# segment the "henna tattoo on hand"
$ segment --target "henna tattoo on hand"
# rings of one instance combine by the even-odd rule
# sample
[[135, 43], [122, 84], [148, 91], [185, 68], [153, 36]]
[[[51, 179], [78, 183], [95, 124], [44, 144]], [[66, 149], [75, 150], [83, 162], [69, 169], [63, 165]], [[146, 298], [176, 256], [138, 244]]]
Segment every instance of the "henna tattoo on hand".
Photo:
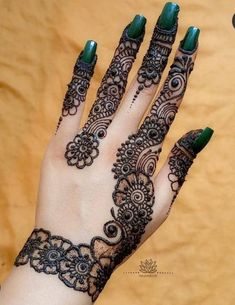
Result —
[[[163, 140], [174, 118], [186, 87], [188, 77], [193, 68], [192, 54], [181, 52], [175, 59], [165, 83], [149, 114], [144, 121], [137, 133], [130, 136], [126, 142], [118, 149], [116, 161], [113, 165], [114, 178], [116, 179], [116, 184], [112, 195], [114, 206], [111, 210], [112, 219], [103, 225], [104, 237], [98, 236], [93, 237], [89, 244], [74, 245], [69, 241], [59, 236], [54, 236], [48, 231], [41, 229], [35, 229], [16, 259], [15, 265], [20, 266], [29, 263], [35, 271], [50, 274], [57, 274], [60, 280], [67, 286], [79, 291], [87, 292], [94, 302], [102, 290], [114, 269], [138, 246], [145, 231], [146, 226], [151, 220], [155, 198], [152, 177], [154, 173]], [[184, 181], [185, 177], [195, 155], [191, 148], [192, 142], [201, 130], [188, 134], [173, 148], [169, 163], [170, 172], [168, 176], [173, 191], [177, 194], [177, 187], [181, 186]], [[93, 130], [89, 132], [85, 131], [75, 137], [74, 141], [68, 144], [66, 155], [71, 165], [76, 165], [79, 169], [91, 164], [93, 159], [98, 155], [98, 141]], [[95, 124], [90, 126], [98, 126]]]
[[[94, 159], [98, 156], [99, 152], [98, 150], [99, 142], [102, 139], [106, 136], [107, 129], [112, 120], [113, 115], [117, 109], [125, 91], [127, 83], [127, 78], [137, 54], [141, 43], [143, 39], [144, 33], [138, 38], [134, 39], [130, 38], [127, 33], [128, 29], [128, 25], [122, 35], [118, 46], [115, 52], [114, 57], [104, 77], [98, 90], [96, 99], [88, 117], [88, 121], [83, 128], [81, 134], [76, 135], [73, 141], [69, 142], [66, 148], [65, 157], [67, 160], [67, 164], [71, 166], [75, 166], [80, 169], [92, 164]], [[94, 145], [90, 143], [91, 146], [96, 146], [95, 153], [94, 150], [89, 150], [84, 153], [83, 150], [87, 138], [94, 140]], [[81, 141], [79, 145], [77, 145], [77, 140]]]
[[169, 55], [170, 55], [173, 43], [174, 43], [177, 30], [177, 21], [171, 30], [166, 30], [162, 29], [156, 24], [150, 43], [148, 50], [145, 56], [144, 56], [142, 64], [137, 74], [137, 81], [139, 84], [138, 88], [133, 98], [132, 103], [134, 102], [140, 93], [144, 88], [148, 88], [159, 83], [161, 79], [161, 76], [167, 64]]

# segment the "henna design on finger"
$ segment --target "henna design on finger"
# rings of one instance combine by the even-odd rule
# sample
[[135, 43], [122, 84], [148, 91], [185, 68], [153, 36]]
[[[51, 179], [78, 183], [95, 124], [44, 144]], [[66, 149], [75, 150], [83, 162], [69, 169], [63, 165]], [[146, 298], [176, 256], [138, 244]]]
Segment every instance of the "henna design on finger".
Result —
[[131, 135], [118, 151], [117, 157], [117, 161], [114, 165], [113, 171], [114, 171], [116, 177], [126, 174], [135, 167], [135, 170], [144, 170], [151, 177], [155, 171], [159, 155], [161, 151], [161, 144], [171, 125], [177, 112], [179, 104], [181, 101], [186, 89], [188, 77], [193, 69], [193, 63], [192, 56], [182, 52], [175, 59], [172, 65], [167, 78], [159, 95], [152, 107], [149, 114], [145, 119], [138, 131], [137, 134]]
[[72, 79], [68, 85], [68, 89], [65, 96], [63, 103], [62, 112], [59, 118], [55, 134], [56, 134], [59, 128], [64, 117], [77, 114], [77, 110], [80, 105], [85, 102], [86, 97], [88, 89], [90, 84], [90, 80], [94, 72], [94, 68], [97, 60], [97, 55], [95, 55], [93, 60], [91, 63], [87, 63], [81, 60], [83, 53], [82, 51], [77, 60], [73, 70], [73, 74]]
[[133, 98], [132, 103], [136, 100], [141, 91], [152, 86], [152, 85], [156, 85], [160, 83], [161, 76], [167, 64], [169, 56], [171, 52], [173, 43], [174, 43], [178, 25], [177, 21], [172, 28], [173, 29], [169, 30], [162, 29], [156, 24], [150, 43], [148, 50], [145, 56], [144, 56], [142, 64], [137, 74], [137, 81], [139, 84]]
[[135, 39], [130, 38], [127, 33], [129, 25], [127, 26], [122, 35], [118, 46], [115, 52], [114, 57], [103, 79], [102, 80], [100, 88], [98, 89], [96, 101], [95, 101], [88, 118], [88, 120], [83, 129], [84, 132], [95, 134], [98, 139], [103, 139], [106, 135], [107, 128], [111, 122], [113, 115], [117, 109], [120, 102], [124, 94], [126, 88], [128, 75], [138, 52], [141, 43], [143, 39], [144, 33], [139, 37]]
[[[65, 157], [67, 160], [67, 164], [71, 166], [75, 166], [80, 169], [92, 164], [94, 159], [98, 156], [99, 152], [98, 149], [99, 143], [106, 135], [107, 129], [111, 122], [114, 114], [117, 109], [125, 91], [127, 83], [127, 78], [133, 63], [135, 59], [144, 35], [144, 31], [139, 38], [130, 38], [127, 33], [129, 25], [127, 26], [122, 35], [118, 46], [116, 50], [112, 61], [104, 77], [98, 90], [96, 99], [89, 114], [87, 122], [82, 129], [81, 134], [76, 135], [73, 141], [69, 142], [66, 148]], [[82, 151], [86, 144], [86, 139], [90, 138], [94, 140], [94, 145], [90, 144], [92, 146], [96, 146], [95, 153], [93, 149], [85, 152], [84, 154]], [[81, 142], [77, 145], [78, 138]]]
[[89, 88], [90, 80], [94, 72], [94, 68], [97, 60], [97, 55], [95, 55], [93, 60], [91, 63], [87, 63], [81, 60], [82, 54], [84, 53], [81, 53], [78, 58], [76, 63], [74, 67], [72, 80], [71, 81], [68, 85], [68, 89], [65, 96], [63, 104], [62, 112], [62, 116], [64, 117], [70, 115], [75, 115], [80, 104], [84, 102], [85, 100], [88, 88]]
[[193, 159], [197, 157], [192, 148], [192, 144], [195, 140], [201, 133], [203, 129], [200, 129], [189, 132], [185, 135], [176, 143], [171, 151], [171, 155], [168, 162], [170, 171], [168, 178], [171, 183], [171, 188], [174, 194], [172, 201], [173, 202], [177, 196], [179, 191], [185, 180], [188, 170], [191, 166], [193, 162]]

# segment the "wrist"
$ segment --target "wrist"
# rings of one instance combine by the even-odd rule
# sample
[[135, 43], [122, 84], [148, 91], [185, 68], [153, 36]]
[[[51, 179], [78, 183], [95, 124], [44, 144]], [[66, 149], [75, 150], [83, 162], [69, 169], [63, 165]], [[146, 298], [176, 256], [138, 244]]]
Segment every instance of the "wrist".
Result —
[[78, 305], [91, 305], [92, 303], [91, 298], [86, 294], [70, 289], [69, 289], [54, 277], [53, 276], [49, 276], [43, 273], [37, 273], [27, 265], [20, 268], [14, 267], [12, 271], [7, 279], [3, 284], [1, 288], [0, 297], [0, 301], [1, 305], [23, 305], [27, 304], [40, 305], [50, 304], [51, 305]]
[[[105, 285], [113, 270], [113, 266], [110, 258], [101, 256], [101, 257], [98, 256], [94, 243], [88, 244], [82, 244], [76, 245], [67, 239], [61, 236], [51, 234], [49, 231], [42, 229], [34, 229], [24, 246], [17, 257], [15, 263], [15, 267], [23, 266], [23, 268], [16, 268], [20, 270], [23, 269], [25, 270], [20, 272], [25, 276], [32, 277], [32, 272], [34, 272], [33, 278], [41, 277], [38, 284], [43, 289], [42, 285], [45, 285], [45, 277], [48, 286], [51, 281], [53, 289], [65, 289], [71, 291], [71, 295], [83, 295], [82, 299], [83, 299], [87, 302], [95, 301]], [[42, 277], [44, 279], [42, 283], [40, 283]]]

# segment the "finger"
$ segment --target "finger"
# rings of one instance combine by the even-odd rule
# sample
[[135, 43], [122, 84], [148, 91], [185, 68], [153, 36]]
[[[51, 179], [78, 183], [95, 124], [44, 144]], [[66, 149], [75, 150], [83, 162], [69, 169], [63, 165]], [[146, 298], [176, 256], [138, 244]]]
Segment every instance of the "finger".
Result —
[[123, 133], [132, 133], [136, 131], [139, 123], [155, 94], [161, 79], [162, 74], [167, 64], [168, 58], [171, 52], [172, 46], [174, 42], [177, 31], [179, 7], [177, 4], [168, 2], [164, 7], [154, 29], [148, 50], [143, 59], [141, 66], [126, 95], [120, 109], [117, 113], [111, 126], [112, 130], [119, 129], [119, 125], [127, 127], [123, 129]]
[[184, 182], [189, 169], [193, 163], [193, 161], [198, 153], [206, 146], [210, 139], [214, 131], [208, 127], [203, 130], [202, 129], [189, 132], [182, 137], [174, 146], [169, 155], [165, 163], [155, 179], [154, 183], [155, 195], [155, 202], [153, 216], [153, 220], [149, 227], [150, 231], [154, 231], [162, 224], [169, 214], [171, 208], [173, 203], [177, 196]]
[[127, 26], [122, 35], [110, 65], [103, 78], [100, 86], [97, 92], [97, 97], [90, 112], [87, 122], [83, 128], [84, 132], [95, 135], [98, 139], [102, 139], [106, 136], [106, 131], [122, 98], [126, 88], [128, 75], [130, 71], [144, 36], [146, 19], [142, 16], [137, 15], [133, 20], [132, 23]]
[[120, 149], [117, 155], [117, 162], [114, 166], [113, 170], [117, 176], [128, 173], [129, 170], [133, 169], [144, 172], [149, 176], [153, 175], [156, 169], [156, 166], [164, 139], [173, 121], [183, 97], [187, 86], [189, 76], [193, 68], [194, 62], [196, 55], [199, 30], [196, 28], [190, 28], [186, 34], [184, 39], [181, 43], [173, 63], [169, 72], [168, 76], [149, 113], [140, 127], [137, 133], [130, 136]]
[[65, 154], [64, 155], [69, 166], [75, 166], [79, 169], [81, 169], [92, 164], [94, 160], [99, 154], [99, 148], [100, 140], [106, 136], [107, 129], [120, 102], [125, 91], [128, 75], [129, 73], [144, 36], [145, 26], [146, 20], [144, 16], [137, 15], [134, 19], [131, 24], [127, 26], [123, 33], [111, 63], [102, 81], [97, 93], [97, 97], [88, 117], [88, 119], [81, 132], [76, 135], [66, 146]]
[[72, 79], [68, 85], [68, 89], [65, 95], [63, 103], [62, 112], [57, 129], [57, 135], [62, 135], [66, 136], [66, 138], [75, 132], [77, 132], [80, 120], [83, 112], [84, 104], [92, 75], [93, 75], [94, 69], [97, 59], [96, 51], [97, 45], [95, 41], [89, 40], [86, 44], [83, 50], [79, 56], [74, 67]]

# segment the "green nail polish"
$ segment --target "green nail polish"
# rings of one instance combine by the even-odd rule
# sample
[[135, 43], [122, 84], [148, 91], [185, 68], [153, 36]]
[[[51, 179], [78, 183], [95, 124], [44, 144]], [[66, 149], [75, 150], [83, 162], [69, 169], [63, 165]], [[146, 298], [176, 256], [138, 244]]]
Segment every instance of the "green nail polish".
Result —
[[192, 148], [195, 154], [199, 153], [208, 143], [213, 134], [213, 129], [206, 127], [196, 139], [193, 143], [192, 146]]
[[93, 60], [95, 56], [97, 47], [97, 43], [96, 42], [92, 40], [88, 40], [86, 43], [85, 48], [84, 46], [83, 52], [81, 58], [82, 61], [86, 63], [91, 63]]
[[182, 42], [181, 43], [181, 48], [187, 51], [193, 51], [196, 47], [197, 45], [200, 32], [201, 31], [197, 28], [192, 26], [190, 27], [189, 27]]
[[146, 18], [142, 15], [136, 15], [130, 25], [127, 33], [130, 38], [134, 38], [134, 39], [139, 37], [143, 32], [145, 27], [146, 22]]
[[172, 28], [175, 24], [177, 20], [178, 14], [180, 10], [179, 6], [175, 3], [171, 2], [167, 2], [164, 7], [160, 16], [157, 22], [158, 26], [163, 29], [168, 30], [172, 29]]

